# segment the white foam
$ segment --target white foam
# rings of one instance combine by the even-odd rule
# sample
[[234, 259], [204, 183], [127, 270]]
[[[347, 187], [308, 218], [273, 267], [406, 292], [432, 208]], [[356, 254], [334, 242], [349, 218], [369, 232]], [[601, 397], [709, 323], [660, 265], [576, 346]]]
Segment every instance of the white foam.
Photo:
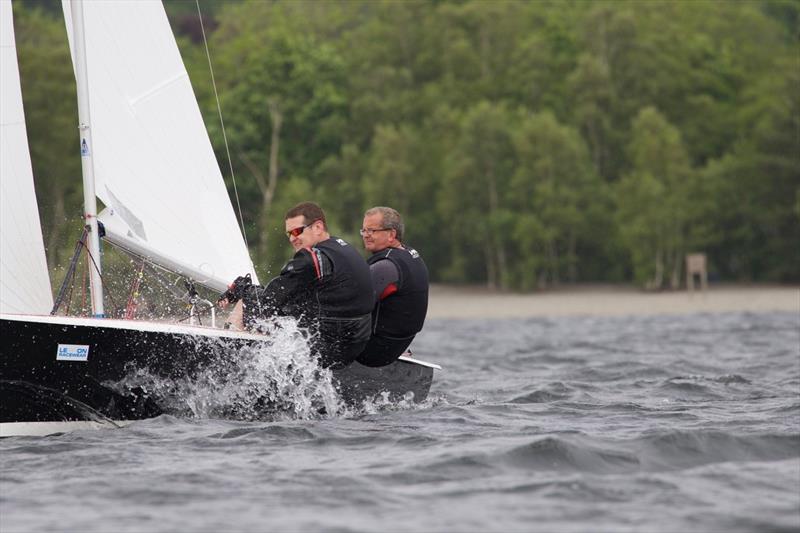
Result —
[[177, 380], [157, 376], [146, 369], [134, 369], [121, 381], [110, 385], [116, 388], [128, 389], [140, 387], [150, 394], [168, 414], [198, 418], [219, 418], [245, 420], [307, 419], [342, 414], [344, 407], [329, 370], [321, 368], [310, 350], [307, 332], [299, 328], [293, 319], [284, 318], [263, 325], [271, 342], [242, 348], [232, 347], [223, 340], [202, 340], [219, 344], [215, 349], [220, 355], [219, 359], [200, 370], [197, 375]]

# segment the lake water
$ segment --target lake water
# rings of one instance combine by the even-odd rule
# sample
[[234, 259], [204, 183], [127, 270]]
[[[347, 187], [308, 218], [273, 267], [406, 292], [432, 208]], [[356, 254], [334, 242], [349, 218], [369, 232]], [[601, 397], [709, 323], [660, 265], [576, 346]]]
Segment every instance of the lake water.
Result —
[[[42, 438], [0, 439], [0, 531], [293, 531], [800, 531], [800, 317], [795, 313], [728, 313], [712, 315], [474, 321], [430, 320], [414, 345], [417, 356], [443, 365], [424, 405], [371, 405], [359, 410], [318, 415], [306, 408], [271, 419], [248, 421], [214, 418], [214, 409], [195, 409], [132, 424], [122, 429], [76, 432]], [[186, 405], [211, 404], [215, 393], [205, 383], [203, 400], [184, 398]], [[183, 393], [200, 396], [200, 387]], [[324, 394], [325, 386], [306, 394]]]

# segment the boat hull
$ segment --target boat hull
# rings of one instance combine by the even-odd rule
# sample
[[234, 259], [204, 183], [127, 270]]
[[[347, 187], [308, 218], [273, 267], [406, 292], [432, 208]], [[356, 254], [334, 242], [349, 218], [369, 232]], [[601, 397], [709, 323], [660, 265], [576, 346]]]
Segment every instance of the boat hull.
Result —
[[[164, 412], [160, 404], [140, 388], [109, 387], [108, 383], [118, 383], [133, 372], [141, 369], [163, 378], [191, 380], [199, 373], [213, 365], [230, 365], [242, 348], [270, 342], [265, 336], [212, 328], [106, 319], [4, 315], [0, 319], [2, 350], [0, 354], [0, 423], [5, 426], [0, 435], [7, 435], [10, 425], [23, 422], [106, 421], [128, 421], [155, 417]], [[351, 404], [379, 398], [424, 400], [428, 394], [436, 365], [408, 358], [404, 358], [382, 368], [369, 368], [357, 363], [333, 372], [342, 399]]]

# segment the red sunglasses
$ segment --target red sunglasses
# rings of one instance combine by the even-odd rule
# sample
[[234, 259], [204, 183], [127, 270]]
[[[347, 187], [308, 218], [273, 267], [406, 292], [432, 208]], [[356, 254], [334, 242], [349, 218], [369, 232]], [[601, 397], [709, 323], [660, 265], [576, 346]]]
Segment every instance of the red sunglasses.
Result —
[[306, 228], [312, 225], [319, 220], [315, 220], [308, 224], [294, 228], [285, 232], [288, 238], [293, 237], [297, 237], [304, 232]]

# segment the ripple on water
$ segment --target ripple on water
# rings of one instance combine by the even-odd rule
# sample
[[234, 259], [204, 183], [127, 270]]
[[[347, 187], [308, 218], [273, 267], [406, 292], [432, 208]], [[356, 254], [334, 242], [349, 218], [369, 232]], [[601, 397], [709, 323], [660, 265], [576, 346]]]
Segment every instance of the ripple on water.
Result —
[[[0, 525], [4, 531], [282, 530], [377, 531], [399, 523], [404, 531], [800, 531], [800, 404], [797, 391], [800, 375], [800, 347], [796, 313], [733, 314], [481, 322], [432, 320], [415, 340], [415, 352], [440, 365], [429, 400], [421, 405], [376, 403], [351, 410], [328, 404], [328, 382], [312, 365], [289, 365], [304, 358], [306, 348], [287, 336], [283, 350], [253, 354], [249, 364], [217, 369], [194, 383], [152, 383], [175, 402], [172, 414], [106, 432], [80, 432], [43, 439], [0, 439], [0, 482], [12, 489], [0, 491]], [[266, 393], [290, 398], [279, 416], [260, 418], [255, 400]]]

